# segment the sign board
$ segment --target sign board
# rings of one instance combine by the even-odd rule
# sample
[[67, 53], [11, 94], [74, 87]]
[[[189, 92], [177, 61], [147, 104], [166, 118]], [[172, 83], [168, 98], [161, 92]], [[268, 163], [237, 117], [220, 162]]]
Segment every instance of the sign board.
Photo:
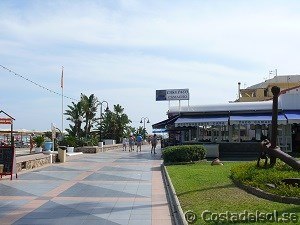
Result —
[[51, 129], [52, 135], [52, 139], [55, 139], [56, 137], [56, 130], [55, 126], [51, 123]]
[[4, 171], [0, 172], [1, 177], [3, 175], [12, 175], [15, 171], [14, 172], [15, 166], [15, 152], [13, 147], [9, 146], [1, 146], [0, 149], [0, 164], [4, 165], [3, 166], [3, 170]]
[[10, 175], [11, 177], [10, 179], [12, 180], [12, 178], [13, 173], [15, 173], [17, 179], [17, 173], [15, 172], [16, 168], [16, 161], [14, 145], [13, 126], [13, 120], [15, 120], [15, 119], [2, 110], [0, 110], [0, 114], [4, 114], [8, 117], [4, 118], [0, 118], [0, 124], [10, 124], [11, 126], [11, 132], [10, 130], [11, 138], [11, 146], [0, 146], [0, 177], [2, 178], [3, 175]]
[[0, 124], [12, 124], [12, 119], [10, 118], [0, 118]]
[[156, 90], [156, 101], [164, 101], [181, 100], [189, 100], [189, 89], [168, 89], [166, 90]]

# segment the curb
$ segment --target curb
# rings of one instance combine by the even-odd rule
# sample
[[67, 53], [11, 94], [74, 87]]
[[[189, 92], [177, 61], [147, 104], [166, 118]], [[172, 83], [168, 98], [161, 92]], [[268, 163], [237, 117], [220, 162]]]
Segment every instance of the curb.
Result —
[[170, 206], [170, 210], [172, 215], [174, 224], [177, 225], [188, 225], [188, 223], [186, 220], [182, 209], [177, 196], [175, 190], [171, 181], [168, 173], [164, 164], [161, 164], [163, 178], [166, 190], [168, 201]]
[[300, 205], [300, 198], [293, 197], [279, 196], [274, 194], [268, 193], [260, 189], [250, 186], [244, 184], [238, 181], [233, 180], [233, 182], [236, 186], [245, 191], [256, 196], [264, 199], [281, 203], [290, 204]]

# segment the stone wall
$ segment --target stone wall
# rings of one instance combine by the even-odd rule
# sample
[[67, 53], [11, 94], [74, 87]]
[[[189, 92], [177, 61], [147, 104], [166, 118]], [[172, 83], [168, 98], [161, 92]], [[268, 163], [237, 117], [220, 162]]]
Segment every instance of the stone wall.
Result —
[[[21, 156], [16, 157], [16, 169], [17, 173], [18, 173], [23, 170], [29, 170], [43, 166], [51, 163], [51, 155], [47, 154], [39, 153], [40, 154], [36, 154]], [[122, 148], [122, 144], [116, 144], [114, 145], [104, 145], [103, 147], [91, 146], [79, 147], [74, 149], [74, 152], [93, 153], [105, 152], [106, 151], [115, 149]], [[52, 154], [52, 163], [58, 162], [57, 161], [57, 154]]]
[[[51, 163], [51, 157], [50, 155], [46, 155], [41, 153], [42, 154], [36, 154], [24, 156], [17, 157], [16, 160], [16, 166], [17, 172], [19, 172], [23, 170], [28, 170], [40, 167]], [[54, 163], [55, 161], [55, 155], [53, 161]]]
[[115, 149], [122, 148], [122, 144], [116, 144], [112, 145], [104, 145], [103, 147], [103, 151], [114, 150]]
[[95, 147], [91, 146], [85, 146], [83, 147], [76, 147], [74, 150], [74, 152], [80, 152], [89, 154], [92, 153], [97, 153], [101, 151], [101, 148], [100, 147], [96, 147], [95, 145]]

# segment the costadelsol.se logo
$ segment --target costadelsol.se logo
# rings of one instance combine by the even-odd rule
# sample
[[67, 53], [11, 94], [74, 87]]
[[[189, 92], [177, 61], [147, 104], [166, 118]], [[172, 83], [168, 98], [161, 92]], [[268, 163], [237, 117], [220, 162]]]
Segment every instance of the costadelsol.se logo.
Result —
[[[241, 212], [232, 212], [228, 211], [222, 212], [213, 212], [209, 210], [206, 210], [201, 213], [200, 219], [205, 223], [217, 223], [215, 224], [224, 223], [235, 223], [239, 222], [246, 223], [266, 223], [270, 224], [272, 223], [276, 224], [281, 223], [289, 223], [299, 224], [300, 220], [299, 215], [295, 212], [278, 212], [276, 209], [271, 212], [261, 212], [257, 210], [253, 212], [245, 210]], [[190, 224], [194, 224], [198, 219], [197, 214], [190, 210], [184, 213], [186, 221]]]
[[185, 218], [186, 220], [189, 224], [193, 224], [197, 221], [197, 217], [196, 213], [192, 212], [194, 211], [189, 210], [187, 211], [186, 211], [184, 215], [185, 215]]

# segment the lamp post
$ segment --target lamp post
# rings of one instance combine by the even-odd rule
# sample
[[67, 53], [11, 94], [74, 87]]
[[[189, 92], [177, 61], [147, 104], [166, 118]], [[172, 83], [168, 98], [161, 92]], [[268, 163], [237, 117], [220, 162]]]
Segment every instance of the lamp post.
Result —
[[[61, 141], [63, 137], [62, 132], [55, 124], [51, 123], [52, 139], [52, 144], [53, 142], [52, 147], [52, 151], [54, 151], [55, 147], [55, 139], [57, 142], [56, 134], [56, 130], [58, 130], [60, 134], [59, 138], [60, 138]], [[31, 140], [32, 138], [33, 135], [34, 137], [34, 133], [32, 133], [32, 134], [30, 137]], [[30, 142], [32, 141], [30, 140]], [[58, 143], [57, 144], [58, 146]]]
[[84, 120], [83, 116], [81, 114], [78, 118], [76, 130], [76, 137], [79, 138], [80, 141], [82, 137], [81, 136], [81, 125]]
[[147, 123], [151, 123], [150, 122], [148, 117], [142, 117], [140, 123], [143, 123], [143, 135], [144, 141], [146, 137], [145, 132], [145, 122], [147, 119]]
[[108, 103], [107, 101], [103, 101], [99, 103], [100, 105], [100, 129], [99, 136], [100, 136], [99, 140], [101, 143], [102, 139], [102, 125], [101, 127], [102, 123], [102, 118], [103, 120], [102, 113], [102, 107], [104, 103], [106, 103], [106, 107], [105, 112], [108, 112], [109, 110]]

